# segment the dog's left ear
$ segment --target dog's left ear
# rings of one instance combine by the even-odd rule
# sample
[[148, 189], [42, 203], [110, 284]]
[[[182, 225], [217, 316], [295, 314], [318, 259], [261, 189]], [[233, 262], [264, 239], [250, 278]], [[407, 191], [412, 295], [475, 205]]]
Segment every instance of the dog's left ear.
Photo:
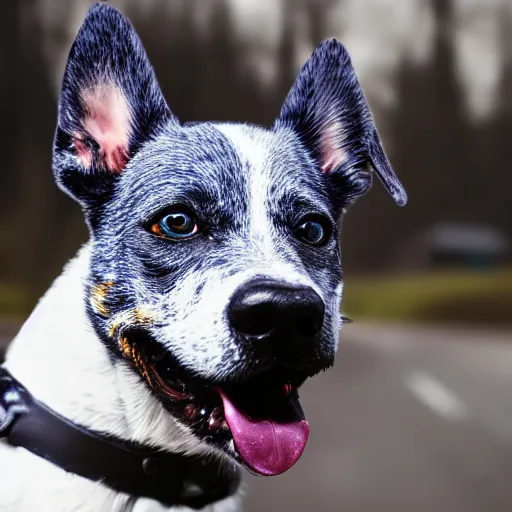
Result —
[[386, 189], [398, 205], [405, 205], [407, 201], [406, 192], [392, 169], [384, 152], [364, 94], [353, 69], [348, 53], [341, 43], [333, 39], [321, 44], [301, 70], [284, 103], [279, 118], [275, 121], [274, 129], [293, 129], [314, 159], [320, 172], [331, 176], [342, 189], [340, 193], [345, 196], [344, 201], [349, 204], [357, 197], [365, 193], [371, 186], [371, 175], [367, 170], [369, 166], [375, 171]]
[[116, 179], [123, 171], [128, 162], [144, 144], [172, 121], [177, 121], [170, 111], [164, 99], [145, 51], [135, 31], [127, 19], [118, 10], [99, 2], [91, 7], [71, 49], [64, 76], [59, 105], [58, 125], [55, 139], [53, 164], [55, 179], [61, 188], [81, 203], [87, 210], [105, 200], [113, 189]]

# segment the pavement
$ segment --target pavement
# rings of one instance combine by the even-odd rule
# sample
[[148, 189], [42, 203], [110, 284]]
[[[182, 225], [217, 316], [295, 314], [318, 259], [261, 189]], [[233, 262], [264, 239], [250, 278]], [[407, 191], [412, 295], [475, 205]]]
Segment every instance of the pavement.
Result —
[[301, 392], [302, 403], [310, 423], [311, 433], [305, 453], [297, 465], [283, 475], [271, 478], [251, 477], [248, 482], [245, 512], [279, 511], [402, 512], [506, 512], [512, 511], [512, 332], [489, 332], [476, 330], [351, 324], [343, 329], [337, 363], [334, 368], [306, 383]]
[[[311, 433], [305, 453], [297, 465], [283, 475], [271, 478], [251, 477], [247, 479], [245, 512], [325, 512], [510, 512], [512, 508], [512, 331], [501, 331], [355, 323], [343, 328], [336, 367], [305, 384], [301, 391], [302, 403], [310, 423]], [[11, 338], [0, 329], [0, 346]]]

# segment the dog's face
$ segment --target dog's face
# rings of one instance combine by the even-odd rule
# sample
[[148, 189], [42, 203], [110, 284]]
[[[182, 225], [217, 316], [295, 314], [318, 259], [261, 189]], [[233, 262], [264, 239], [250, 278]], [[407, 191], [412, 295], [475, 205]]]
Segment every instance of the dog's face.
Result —
[[399, 204], [405, 203], [405, 193], [386, 160], [366, 103], [344, 48], [334, 40], [320, 46], [301, 72], [273, 126], [268, 129], [246, 125], [203, 123], [181, 125], [166, 105], [144, 51], [130, 24], [114, 9], [99, 3], [91, 9], [71, 51], [62, 89], [54, 154], [54, 172], [59, 185], [82, 204], [91, 231], [93, 252], [87, 294], [88, 313], [98, 334], [117, 360], [129, 360], [168, 409], [201, 438], [238, 456], [252, 469], [264, 474], [276, 474], [290, 467], [302, 452], [308, 433], [295, 390], [307, 378], [332, 365], [339, 333], [342, 280], [338, 227], [343, 211], [371, 185], [370, 165]]

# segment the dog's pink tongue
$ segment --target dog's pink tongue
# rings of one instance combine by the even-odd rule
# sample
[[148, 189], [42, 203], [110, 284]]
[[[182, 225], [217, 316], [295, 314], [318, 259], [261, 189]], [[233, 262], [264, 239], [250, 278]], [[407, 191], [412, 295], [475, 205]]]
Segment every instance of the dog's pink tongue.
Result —
[[219, 389], [223, 402], [225, 417], [231, 431], [237, 451], [247, 466], [259, 474], [270, 476], [277, 475], [286, 471], [295, 464], [302, 454], [306, 445], [309, 433], [309, 426], [305, 418], [299, 402], [297, 391], [284, 388], [281, 396], [274, 400], [265, 415], [258, 413], [256, 419], [241, 411], [232, 397], [228, 397], [224, 391]]

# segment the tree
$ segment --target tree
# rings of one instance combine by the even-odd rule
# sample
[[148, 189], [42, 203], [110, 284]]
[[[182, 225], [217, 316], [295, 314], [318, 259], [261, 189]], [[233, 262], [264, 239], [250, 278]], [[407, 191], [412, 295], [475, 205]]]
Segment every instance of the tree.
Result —
[[71, 201], [64, 197], [53, 182], [51, 167], [51, 148], [56, 119], [57, 105], [50, 86], [51, 82], [44, 61], [41, 29], [36, 14], [35, 0], [25, 0], [21, 2], [7, 2], [2, 4], [2, 8], [7, 8], [7, 15], [15, 18], [6, 21], [12, 25], [8, 52], [12, 52], [11, 72], [6, 74], [8, 86], [11, 91], [3, 105], [10, 120], [3, 144], [8, 144], [2, 153], [10, 160], [12, 166], [8, 175], [2, 177], [2, 192], [11, 199], [8, 217], [3, 219], [2, 236], [5, 252], [11, 256], [2, 268], [3, 280], [16, 281], [37, 296], [48, 284], [48, 273], [54, 275], [59, 269], [64, 257], [71, 255], [63, 249], [67, 235], [68, 226], [66, 213], [70, 210]]
[[437, 22], [437, 27], [431, 59], [425, 64], [419, 65], [405, 60], [395, 79], [399, 104], [393, 111], [389, 111], [391, 143], [390, 160], [409, 195], [409, 202], [404, 210], [398, 209], [380, 186], [371, 191], [372, 198], [357, 206], [357, 218], [350, 221], [351, 239], [357, 246], [351, 249], [356, 261], [350, 261], [354, 268], [379, 270], [388, 266], [401, 245], [417, 233], [438, 222], [478, 220], [479, 214], [472, 202], [477, 196], [483, 180], [470, 156], [470, 141], [471, 129], [464, 104], [463, 93], [455, 70], [453, 42], [453, 0], [432, 0]]
[[479, 209], [484, 205], [488, 221], [504, 230], [512, 238], [512, 219], [510, 193], [512, 186], [512, 174], [510, 170], [510, 163], [512, 159], [512, 147], [511, 143], [512, 123], [512, 22], [509, 12], [504, 5], [500, 14], [500, 29], [501, 53], [504, 58], [504, 63], [494, 115], [475, 128], [472, 142], [473, 156], [482, 178], [482, 186], [476, 203]]

